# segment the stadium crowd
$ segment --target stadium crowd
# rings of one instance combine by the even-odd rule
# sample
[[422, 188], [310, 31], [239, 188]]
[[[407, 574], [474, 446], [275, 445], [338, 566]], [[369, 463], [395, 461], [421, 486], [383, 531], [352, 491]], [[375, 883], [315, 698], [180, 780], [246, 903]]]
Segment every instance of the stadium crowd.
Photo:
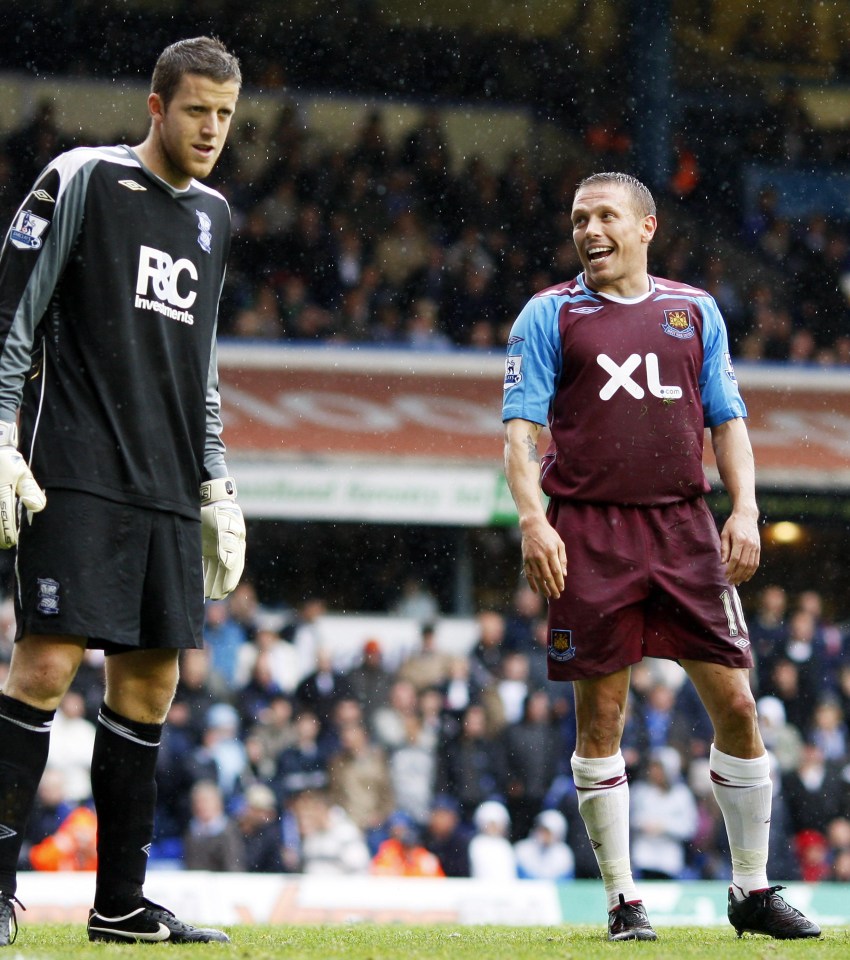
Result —
[[[475, 639], [467, 655], [449, 654], [435, 642], [439, 612], [425, 591], [406, 599], [401, 609], [422, 625], [420, 643], [401, 660], [374, 638], [363, 637], [362, 657], [343, 669], [335, 662], [332, 638], [322, 634], [323, 600], [311, 599], [292, 612], [262, 608], [249, 581], [226, 600], [207, 604], [206, 649], [183, 652], [181, 682], [166, 726], [158, 776], [157, 840], [151, 855], [151, 866], [234, 871], [384, 874], [565, 879], [597, 876], [595, 860], [579, 816], [569, 763], [575, 740], [571, 688], [545, 679], [545, 621], [538, 596], [519, 587], [510, 610], [479, 612]], [[820, 594], [808, 590], [791, 599], [778, 584], [763, 588], [749, 624], [758, 666], [753, 675], [763, 736], [772, 757], [775, 788], [770, 870], [782, 879], [850, 881], [850, 665], [845, 654], [850, 632], [824, 619]], [[648, 660], [635, 667], [624, 746], [631, 783], [633, 861], [638, 874], [646, 878], [729, 879], [725, 831], [707, 776], [711, 728], [691, 685], [672, 663]], [[25, 845], [22, 866], [37, 869], [84, 869], [91, 864], [93, 830], [88, 769], [102, 682], [101, 655], [92, 651], [54, 721], [48, 765]], [[12, 630], [11, 602], [3, 610], [3, 656], [9, 658]]]
[[[347, 55], [355, 57], [358, 43], [383, 37], [388, 59], [369, 57], [369, 68], [339, 75], [346, 58], [334, 56], [339, 37], [323, 22], [321, 44], [303, 23], [286, 65], [269, 58], [255, 34], [239, 39], [250, 81], [280, 97], [279, 117], [267, 128], [240, 118], [212, 182], [228, 196], [234, 214], [234, 240], [219, 324], [223, 336], [277, 341], [360, 343], [439, 351], [458, 347], [502, 351], [510, 323], [533, 291], [574, 276], [580, 270], [571, 239], [570, 208], [574, 186], [581, 177], [600, 168], [635, 168], [638, 148], [620, 104], [609, 95], [629, 80], [629, 56], [591, 65], [600, 84], [567, 109], [583, 55], [567, 42], [511, 40], [528, 54], [559, 65], [557, 72], [509, 70], [502, 38], [483, 33], [466, 39], [467, 70], [410, 73], [416, 66], [395, 62], [394, 51], [431, 51], [437, 64], [447, 56], [440, 31], [405, 32], [381, 23], [370, 3], [360, 3], [344, 38]], [[816, 130], [797, 87], [790, 82], [778, 98], [748, 87], [745, 113], [729, 107], [723, 117], [724, 137], [715, 135], [722, 94], [715, 109], [682, 109], [674, 124], [672, 168], [667, 182], [655, 185], [662, 224], [651, 257], [652, 272], [706, 287], [717, 299], [729, 326], [733, 355], [742, 359], [827, 365], [850, 364], [850, 231], [847, 223], [817, 210], [792, 220], [783, 214], [777, 190], [767, 184], [754, 204], [745, 202], [744, 172], [752, 163], [791, 172], [847, 169], [850, 151], [844, 132]], [[542, 169], [535, 150], [519, 146], [499, 167], [487, 156], [458, 157], [447, 137], [438, 105], [460, 96], [471, 103], [521, 104], [572, 144], [557, 170]], [[307, 125], [287, 92], [288, 70], [301, 88], [387, 94], [386, 78], [407, 76], [406, 102], [421, 104], [421, 122], [399, 142], [388, 136], [384, 103], [367, 116], [351, 142], [335, 143]], [[0, 143], [0, 212], [6, 221], [42, 165], [64, 147], [89, 140], [83, 130], [68, 133], [48, 100]], [[106, 63], [78, 63], [70, 39], [54, 69], [98, 74]], [[134, 24], [107, 22], [103, 35], [116, 35], [115, 50], [129, 49], [120, 39]], [[225, 4], [215, 28], [239, 33]], [[485, 87], [471, 83], [477, 69], [486, 70]], [[152, 20], [148, 43], [166, 27]], [[65, 31], [73, 40], [75, 23], [68, 22]]]

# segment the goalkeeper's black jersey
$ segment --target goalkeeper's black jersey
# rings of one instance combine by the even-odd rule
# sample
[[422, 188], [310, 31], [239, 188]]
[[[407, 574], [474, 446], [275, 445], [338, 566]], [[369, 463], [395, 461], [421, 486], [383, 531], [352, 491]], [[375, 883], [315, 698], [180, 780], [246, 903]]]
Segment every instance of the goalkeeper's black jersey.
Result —
[[200, 481], [225, 475], [215, 349], [218, 304], [230, 241], [230, 211], [223, 196], [195, 181], [184, 191], [178, 191], [147, 170], [128, 147], [79, 148], [61, 155], [47, 167], [17, 213], [0, 252], [0, 420], [14, 421], [20, 406], [20, 447], [42, 487], [74, 489], [125, 502], [197, 518]]

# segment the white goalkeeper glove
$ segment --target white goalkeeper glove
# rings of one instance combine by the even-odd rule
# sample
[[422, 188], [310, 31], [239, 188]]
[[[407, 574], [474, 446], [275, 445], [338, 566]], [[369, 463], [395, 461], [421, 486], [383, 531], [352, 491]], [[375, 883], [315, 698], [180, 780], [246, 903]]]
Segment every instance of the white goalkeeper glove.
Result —
[[46, 497], [44, 492], [35, 481], [26, 461], [17, 449], [17, 425], [3, 420], [0, 424], [0, 549], [9, 549], [18, 543], [18, 516], [16, 497], [20, 499], [22, 505], [31, 513], [43, 510], [46, 504]]
[[204, 593], [206, 598], [216, 600], [226, 597], [237, 585], [244, 569], [246, 544], [246, 528], [241, 508], [235, 503], [236, 487], [233, 478], [222, 478], [204, 482], [200, 488], [202, 533], [202, 551], [204, 578]]

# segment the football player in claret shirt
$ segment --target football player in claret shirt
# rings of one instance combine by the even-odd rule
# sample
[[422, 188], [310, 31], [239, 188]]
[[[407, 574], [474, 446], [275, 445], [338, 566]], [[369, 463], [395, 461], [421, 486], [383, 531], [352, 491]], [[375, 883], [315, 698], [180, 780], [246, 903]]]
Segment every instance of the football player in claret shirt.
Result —
[[96, 891], [87, 929], [90, 940], [191, 942], [228, 941], [224, 932], [194, 927], [142, 895], [154, 825], [156, 758], [164, 720], [177, 684], [179, 649], [202, 646], [204, 596], [219, 599], [235, 588], [244, 566], [245, 525], [224, 459], [215, 346], [218, 306], [230, 241], [230, 212], [224, 196], [198, 182], [212, 171], [226, 139], [242, 83], [238, 60], [216, 39], [201, 37], [171, 44], [157, 59], [148, 100], [150, 132], [139, 146], [82, 147], [60, 155], [47, 165], [15, 216], [0, 254], [0, 548], [18, 546], [16, 569], [17, 638], [0, 701], [0, 947], [16, 937], [17, 855], [46, 759], [52, 718], [89, 647], [106, 650], [105, 689], [92, 756], [92, 792], [98, 820]]
[[[535, 294], [517, 317], [508, 342], [503, 408], [506, 476], [518, 510], [524, 571], [530, 585], [548, 599], [548, 672], [551, 679], [573, 682], [578, 738], [572, 766], [581, 812], [601, 870], [608, 903], [609, 940], [656, 939], [632, 876], [629, 853], [629, 795], [624, 760], [620, 750], [631, 665], [648, 656], [678, 660], [694, 684], [715, 728], [709, 766], [715, 794], [726, 825], [733, 860], [727, 915], [735, 930], [764, 933], [780, 939], [819, 936], [819, 928], [783, 900], [766, 875], [771, 799], [769, 761], [758, 728], [748, 672], [754, 663], [736, 586], [752, 578], [761, 557], [753, 457], [744, 419], [746, 415], [730, 359], [724, 323], [714, 299], [702, 289], [648, 275], [648, 251], [657, 227], [655, 202], [646, 186], [626, 173], [599, 173], [579, 183], [572, 206], [573, 237], [584, 270], [577, 278]], [[731, 512], [719, 534], [704, 500], [703, 439], [708, 427], [719, 473], [731, 501]], [[541, 458], [536, 445], [545, 424], [552, 434], [550, 447]], [[544, 510], [540, 485], [550, 499]]]

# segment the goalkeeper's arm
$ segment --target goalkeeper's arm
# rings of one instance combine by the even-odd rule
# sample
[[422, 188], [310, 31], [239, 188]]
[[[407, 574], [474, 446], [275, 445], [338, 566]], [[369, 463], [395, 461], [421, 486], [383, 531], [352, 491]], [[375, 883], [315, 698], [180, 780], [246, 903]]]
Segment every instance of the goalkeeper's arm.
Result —
[[236, 487], [233, 478], [227, 477], [205, 481], [200, 486], [202, 534], [202, 550], [205, 598], [216, 600], [226, 597], [238, 584], [245, 565], [246, 529], [242, 512], [236, 501]]
[[17, 500], [30, 512], [38, 512], [45, 508], [46, 502], [45, 493], [36, 482], [24, 458], [17, 449], [17, 428], [15, 423], [0, 420], [0, 549], [9, 549], [17, 544], [19, 531]]

